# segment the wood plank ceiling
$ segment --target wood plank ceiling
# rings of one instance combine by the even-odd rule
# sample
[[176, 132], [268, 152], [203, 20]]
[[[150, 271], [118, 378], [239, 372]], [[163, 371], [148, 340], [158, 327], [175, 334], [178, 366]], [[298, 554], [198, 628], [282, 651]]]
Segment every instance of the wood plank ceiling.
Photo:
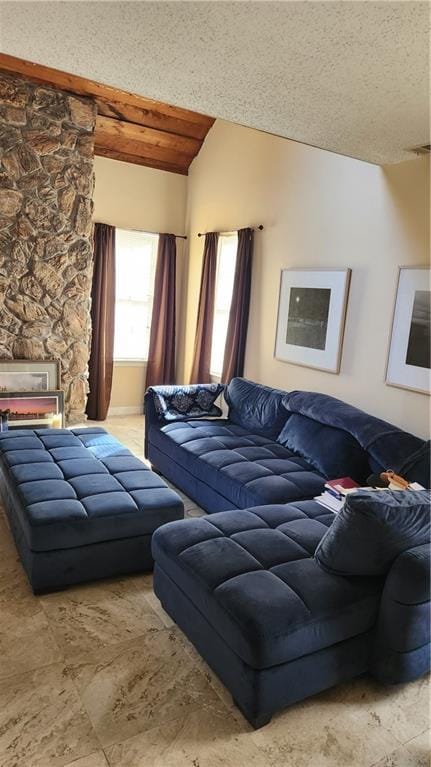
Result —
[[95, 154], [113, 159], [187, 175], [190, 164], [198, 153], [209, 130], [214, 122], [214, 118], [123, 91], [100, 83], [21, 59], [0, 53], [0, 70], [78, 95], [90, 97], [96, 101], [98, 113], [95, 134]]

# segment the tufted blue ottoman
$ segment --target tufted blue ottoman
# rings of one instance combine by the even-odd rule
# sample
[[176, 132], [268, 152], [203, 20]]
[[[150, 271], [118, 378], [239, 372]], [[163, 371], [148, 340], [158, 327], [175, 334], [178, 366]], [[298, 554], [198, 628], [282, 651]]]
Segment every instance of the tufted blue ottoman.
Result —
[[152, 569], [151, 538], [155, 529], [164, 523], [183, 518], [183, 504], [179, 496], [118, 441], [101, 428], [14, 430], [0, 434], [0, 463], [1, 487], [11, 528], [25, 569], [34, 592], [54, 590], [79, 582]]
[[368, 668], [372, 645], [372, 632], [378, 615], [382, 586], [381, 578], [349, 578], [332, 575], [324, 571], [313, 558], [317, 545], [335, 516], [313, 500], [283, 505], [273, 505], [216, 513], [204, 518], [171, 523], [155, 531], [152, 544], [154, 560], [154, 589], [162, 604], [231, 692], [237, 705], [255, 728], [264, 725], [277, 710], [363, 672]]

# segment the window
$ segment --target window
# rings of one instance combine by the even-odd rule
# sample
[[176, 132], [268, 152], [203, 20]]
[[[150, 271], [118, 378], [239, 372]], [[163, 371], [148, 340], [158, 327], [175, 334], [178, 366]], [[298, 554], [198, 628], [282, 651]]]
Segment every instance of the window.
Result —
[[222, 372], [223, 362], [230, 308], [231, 304], [237, 251], [238, 235], [234, 234], [220, 235], [218, 243], [217, 266], [215, 299], [210, 371], [213, 376], [220, 377]]
[[114, 360], [146, 360], [148, 356], [151, 319], [158, 240], [158, 235], [141, 232], [123, 230], [116, 228], [116, 294], [115, 315]]

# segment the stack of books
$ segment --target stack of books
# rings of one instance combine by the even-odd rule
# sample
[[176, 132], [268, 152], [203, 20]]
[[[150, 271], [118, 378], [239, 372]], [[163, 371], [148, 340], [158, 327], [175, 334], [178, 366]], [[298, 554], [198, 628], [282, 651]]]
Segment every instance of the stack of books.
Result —
[[[335, 513], [339, 512], [343, 506], [345, 499], [348, 494], [356, 491], [361, 486], [350, 477], [345, 477], [337, 479], [331, 480], [325, 483], [325, 488], [322, 494], [313, 498], [321, 505]], [[374, 490], [378, 491], [387, 489], [396, 490], [400, 490], [400, 486], [394, 482], [390, 482], [389, 486], [369, 487], [363, 487], [360, 489]], [[404, 489], [409, 490], [421, 490], [425, 489], [422, 485], [416, 482], [406, 483]]]
[[319, 504], [335, 513], [339, 512], [343, 505], [346, 496], [351, 492], [355, 492], [358, 487], [360, 487], [354, 480], [349, 477], [344, 477], [328, 481], [325, 484], [325, 489], [322, 494], [314, 498]]

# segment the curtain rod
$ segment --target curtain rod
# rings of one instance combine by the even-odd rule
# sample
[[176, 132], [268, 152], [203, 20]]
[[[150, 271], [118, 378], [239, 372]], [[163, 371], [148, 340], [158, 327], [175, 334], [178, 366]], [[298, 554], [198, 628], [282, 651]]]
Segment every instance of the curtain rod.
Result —
[[[128, 228], [118, 227], [117, 226], [113, 228], [124, 229], [125, 231], [140, 232], [138, 233], [151, 234], [158, 235], [162, 234], [161, 232], [157, 232], [151, 231], [145, 229], [143, 230], [134, 228], [126, 227]], [[177, 238], [187, 240], [187, 235], [182, 235], [174, 234], [174, 237]], [[93, 222], [96, 223], [106, 223], [104, 222]]]
[[[233, 231], [222, 232], [218, 232], [218, 234], [225, 235], [230, 234], [234, 234], [238, 231], [237, 230], [233, 230]], [[264, 225], [259, 225], [256, 227], [252, 227], [252, 230], [258, 229], [260, 231], [264, 229]], [[204, 235], [208, 233], [204, 233], [198, 232], [197, 236], [199, 237], [206, 236]], [[211, 233], [213, 232], [208, 232]]]

